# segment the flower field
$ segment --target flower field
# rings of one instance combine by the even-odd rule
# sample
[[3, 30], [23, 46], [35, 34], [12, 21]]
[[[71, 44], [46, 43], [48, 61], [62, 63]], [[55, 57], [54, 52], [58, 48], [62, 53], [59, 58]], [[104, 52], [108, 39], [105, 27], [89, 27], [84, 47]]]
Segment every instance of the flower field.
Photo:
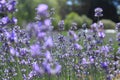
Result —
[[58, 26], [58, 30], [56, 31], [55, 32], [54, 27], [52, 24], [53, 20], [54, 10], [49, 10], [49, 6], [45, 4], [39, 4], [37, 8], [35, 8], [36, 12], [36, 14], [35, 21], [30, 23], [24, 28], [22, 28], [17, 24], [19, 20], [13, 15], [17, 11], [16, 7], [17, 3], [15, 0], [0, 0], [0, 14], [4, 15], [0, 18], [0, 80], [120, 80], [120, 27], [120, 23], [116, 23], [115, 29], [115, 33], [106, 33], [104, 29], [104, 25], [100, 20], [100, 18], [104, 15], [103, 12], [102, 8], [96, 8], [94, 12], [95, 12], [95, 17], [99, 20], [95, 23], [91, 24], [89, 31], [87, 31], [87, 24], [85, 23], [83, 24], [81, 29], [77, 29], [77, 25], [74, 21], [68, 31], [65, 30], [65, 25], [64, 20], [59, 21]]

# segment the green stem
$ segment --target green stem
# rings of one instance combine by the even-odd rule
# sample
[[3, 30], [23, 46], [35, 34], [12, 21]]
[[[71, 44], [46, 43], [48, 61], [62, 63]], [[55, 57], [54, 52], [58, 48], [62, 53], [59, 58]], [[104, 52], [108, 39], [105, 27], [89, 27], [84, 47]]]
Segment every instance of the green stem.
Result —
[[19, 61], [19, 60], [16, 56], [16, 62], [17, 66], [18, 74], [19, 79], [17, 80], [23, 80], [22, 75], [18, 61]]

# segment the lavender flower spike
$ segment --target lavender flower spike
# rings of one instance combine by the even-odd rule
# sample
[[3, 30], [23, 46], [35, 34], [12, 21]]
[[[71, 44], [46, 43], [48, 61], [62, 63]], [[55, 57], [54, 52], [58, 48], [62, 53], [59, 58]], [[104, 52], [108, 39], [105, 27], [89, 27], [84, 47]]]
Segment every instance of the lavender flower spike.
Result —
[[95, 17], [102, 17], [103, 16], [102, 12], [103, 12], [102, 8], [98, 7], [99, 8], [95, 8]]
[[30, 48], [30, 50], [32, 57], [36, 57], [36, 56], [40, 55], [40, 51], [39, 47], [40, 49], [39, 45], [35, 44], [36, 45], [32, 45]]
[[45, 45], [44, 43], [45, 48], [52, 48], [53, 46], [53, 42], [51, 37], [48, 37], [48, 38], [45, 43]]
[[47, 10], [48, 10], [48, 6], [45, 4], [41, 4], [37, 6], [39, 7], [36, 8], [37, 12], [37, 14], [43, 15], [46, 14]]

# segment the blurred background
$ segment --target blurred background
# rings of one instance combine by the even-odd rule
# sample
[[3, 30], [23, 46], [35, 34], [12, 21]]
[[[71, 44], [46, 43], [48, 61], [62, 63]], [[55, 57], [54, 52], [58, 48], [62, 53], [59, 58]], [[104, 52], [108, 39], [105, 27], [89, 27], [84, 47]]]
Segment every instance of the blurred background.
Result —
[[68, 27], [71, 27], [72, 22], [73, 22], [77, 23], [77, 27], [80, 28], [83, 23], [86, 23], [88, 26], [89, 29], [90, 24], [97, 21], [97, 20], [94, 16], [94, 9], [97, 7], [101, 7], [103, 10], [103, 17], [100, 18], [103, 23], [105, 24], [105, 28], [108, 29], [114, 29], [115, 23], [119, 22], [120, 20], [120, 0], [18, 0], [18, 6], [17, 4], [18, 12], [15, 14], [18, 19], [18, 24], [21, 25], [21, 26], [26, 24], [35, 20], [34, 18], [35, 18], [36, 13], [35, 8], [39, 5], [37, 4], [44, 3], [48, 5], [50, 10], [56, 9], [55, 10], [55, 14], [52, 16], [54, 17], [53, 24], [56, 30], [57, 28], [58, 23], [60, 20], [64, 20], [65, 22], [65, 28], [66, 30], [70, 28]]

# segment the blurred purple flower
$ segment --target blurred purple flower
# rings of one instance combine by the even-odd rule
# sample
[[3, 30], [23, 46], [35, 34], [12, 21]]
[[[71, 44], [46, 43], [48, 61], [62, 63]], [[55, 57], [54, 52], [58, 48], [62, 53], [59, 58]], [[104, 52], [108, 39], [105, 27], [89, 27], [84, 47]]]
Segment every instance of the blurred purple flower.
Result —
[[109, 53], [109, 47], [107, 46], [102, 46], [100, 50], [101, 50], [102, 53]]
[[74, 42], [79, 40], [79, 39], [75, 32], [71, 30], [70, 29], [68, 33], [69, 35], [70, 36], [71, 36]]
[[100, 29], [104, 29], [104, 25], [100, 20], [98, 23], [98, 28]]
[[8, 11], [11, 12], [15, 11], [16, 7], [15, 9], [16, 3], [16, 2], [17, 1], [13, 0], [12, 1], [11, 0], [7, 6]]
[[14, 56], [16, 55], [16, 51], [12, 46], [10, 49], [10, 53], [13, 57]]
[[120, 29], [120, 23], [117, 23], [116, 25], [116, 29], [119, 33]]
[[49, 13], [47, 13], [48, 7], [48, 5], [44, 4], [39, 4], [37, 8], [36, 7], [37, 13], [37, 14], [41, 15], [45, 15]]
[[59, 31], [60, 30], [64, 30], [64, 20], [61, 20], [58, 24]]
[[105, 33], [103, 32], [98, 32], [98, 36], [101, 38], [104, 38], [105, 37]]
[[95, 32], [98, 30], [98, 26], [97, 23], [93, 23], [91, 26], [92, 31]]
[[52, 61], [52, 59], [51, 55], [49, 51], [46, 51], [45, 56], [47, 60]]
[[74, 46], [75, 50], [82, 50], [83, 49], [82, 46], [77, 43], [75, 43]]
[[65, 39], [63, 35], [59, 35], [61, 36], [58, 36], [58, 40], [61, 42], [64, 42], [65, 40]]
[[34, 78], [33, 77], [35, 73], [34, 72], [34, 71], [31, 71], [28, 76], [29, 76], [28, 79]]
[[72, 36], [76, 33], [74, 31], [70, 30], [69, 29], [68, 35], [70, 36]]
[[39, 21], [37, 23], [40, 28], [43, 24], [43, 22]]
[[50, 48], [53, 47], [53, 42], [51, 37], [48, 37], [44, 45], [46, 48]]
[[[51, 64], [47, 62], [47, 61], [46, 59], [43, 63], [43, 68], [44, 66], [45, 72], [47, 72], [49, 74], [55, 75], [54, 74], [60, 73], [61, 69], [61, 65], [60, 65], [57, 63], [54, 64], [53, 62], [51, 66]], [[54, 66], [54, 67], [53, 68], [53, 66]]]
[[97, 8], [95, 8], [94, 12], [95, 10], [95, 17], [102, 17], [103, 16], [102, 11], [103, 13], [103, 9], [99, 7]]
[[87, 41], [91, 41], [93, 37], [91, 35], [87, 35], [86, 37]]
[[2, 11], [3, 5], [1, 3], [0, 6], [0, 14]]
[[14, 29], [11, 33], [10, 37], [10, 41], [11, 41], [14, 42], [12, 41], [17, 42], [18, 38], [17, 37], [16, 31], [15, 33]]
[[2, 24], [5, 25], [9, 23], [9, 17], [7, 15], [5, 18], [4, 16], [1, 20]]
[[40, 55], [40, 46], [37, 44], [33, 44], [35, 45], [30, 46], [30, 50], [32, 57], [35, 57]]
[[11, 36], [9, 32], [5, 31], [4, 33], [7, 39], [11, 38], [9, 37]]
[[2, 4], [5, 4], [6, 2], [6, 0], [0, 0], [1, 5]]
[[21, 48], [20, 50], [20, 54], [21, 56], [25, 56], [27, 52], [27, 48]]
[[62, 69], [61, 64], [60, 66], [57, 62], [56, 65], [55, 69], [51, 69], [50, 72], [50, 73], [54, 75], [57, 74], [61, 72], [61, 67]]
[[44, 23], [46, 26], [50, 26], [51, 24], [51, 20], [50, 19], [46, 19], [45, 21], [44, 19]]
[[107, 69], [108, 67], [108, 63], [107, 62], [103, 62], [102, 61], [101, 66], [103, 69]]
[[13, 17], [12, 19], [12, 23], [15, 24], [17, 24], [18, 21], [17, 18]]
[[82, 58], [82, 64], [85, 65], [90, 63], [85, 59], [87, 58]]
[[116, 37], [118, 42], [120, 42], [120, 32], [116, 34], [118, 35]]
[[46, 33], [44, 32], [39, 32], [38, 35], [38, 39], [44, 39], [46, 35]]
[[90, 61], [90, 63], [94, 63], [94, 59], [91, 55], [89, 59]]
[[43, 74], [44, 72], [35, 61], [32, 65], [34, 71], [39, 72], [37, 73]]

